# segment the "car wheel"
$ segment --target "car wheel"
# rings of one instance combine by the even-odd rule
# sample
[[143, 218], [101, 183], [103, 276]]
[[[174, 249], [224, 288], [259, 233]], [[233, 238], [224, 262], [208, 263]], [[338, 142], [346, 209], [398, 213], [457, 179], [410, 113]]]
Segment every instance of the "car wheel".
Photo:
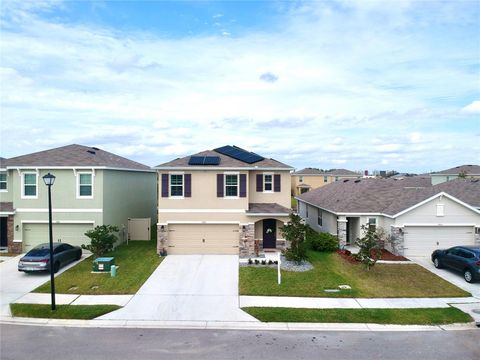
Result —
[[442, 265], [439, 259], [437, 257], [433, 259], [435, 260], [433, 261], [435, 268], [439, 269], [442, 268]]
[[464, 277], [465, 281], [469, 283], [473, 282], [473, 275], [471, 271], [472, 270], [466, 269], [464, 272]]

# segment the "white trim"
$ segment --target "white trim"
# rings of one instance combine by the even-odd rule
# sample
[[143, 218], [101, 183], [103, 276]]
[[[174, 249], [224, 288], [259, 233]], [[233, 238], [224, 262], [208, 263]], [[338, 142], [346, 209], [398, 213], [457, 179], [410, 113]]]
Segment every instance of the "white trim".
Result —
[[289, 213], [246, 213], [247, 216], [289, 216]]
[[167, 224], [199, 224], [203, 225], [216, 224], [227, 224], [240, 225], [240, 222], [238, 221], [168, 221]]
[[[52, 209], [52, 212], [61, 213], [102, 213], [104, 209], [69, 209], [55, 208], [57, 209]], [[47, 213], [49, 209], [37, 208], [18, 208], [17, 207], [16, 212], [21, 213]]]
[[13, 215], [15, 214], [15, 210], [11, 212], [0, 212], [0, 216], [5, 217], [3, 216]]
[[429, 202], [435, 199], [435, 198], [444, 196], [455, 202], [456, 202], [464, 206], [478, 214], [480, 214], [480, 211], [466, 203], [444, 192], [441, 192], [421, 202], [394, 215], [393, 214], [393, 218], [395, 218], [408, 212]]
[[[94, 171], [92, 168], [92, 171], [77, 171], [76, 174], [76, 199], [80, 200], [87, 199], [94, 199], [94, 182], [95, 180]], [[80, 193], [80, 175], [81, 175], [84, 174], [91, 175], [91, 185], [90, 183], [91, 189], [91, 195], [87, 196], [81, 196]]]
[[[95, 224], [95, 221], [91, 220], [54, 220], [53, 219], [52, 224]], [[47, 224], [50, 222], [47, 220], [22, 220], [21, 222], [22, 226], [24, 224], [32, 223], [30, 224]]]
[[[274, 193], [274, 173], [270, 172], [265, 172], [262, 174], [263, 178], [263, 193], [268, 193], [266, 194]], [[270, 181], [271, 186], [271, 190], [265, 190], [265, 176], [271, 176], [271, 183]]]
[[0, 192], [3, 193], [7, 193], [8, 191], [8, 179], [9, 175], [8, 171], [1, 169], [0, 170], [0, 174], [3, 173], [6, 175], [5, 184], [6, 185], [6, 189], [0, 189]]
[[167, 221], [167, 225], [173, 224], [171, 225], [178, 224], [202, 224], [202, 221]]
[[[38, 199], [39, 188], [38, 183], [38, 178], [39, 176], [38, 169], [35, 171], [29, 171], [21, 172], [21, 199]], [[36, 195], [32, 196], [28, 195], [25, 195], [25, 184], [24, 180], [25, 175], [31, 175], [34, 174], [35, 176]], [[32, 186], [34, 184], [28, 184], [28, 186]]]
[[256, 224], [254, 222], [252, 223], [240, 223], [241, 226], [252, 225]]
[[[168, 194], [169, 194], [168, 198], [171, 199], [184, 199], [185, 197], [185, 173], [183, 172], [169, 172], [168, 175]], [[171, 192], [172, 186], [181, 186], [179, 185], [172, 185], [172, 182], [171, 177], [174, 175], [181, 175], [182, 179], [182, 186], [181, 184], [182, 190], [182, 195], [175, 196], [171, 195]]]
[[[239, 178], [240, 173], [238, 172], [224, 172], [223, 174], [224, 196], [221, 198], [226, 199], [235, 200], [241, 198], [239, 197], [240, 193], [240, 176]], [[227, 196], [226, 191], [227, 187], [226, 180], [226, 176], [229, 175], [235, 175], [237, 179], [237, 183], [236, 185], [237, 191], [237, 195], [233, 196]], [[235, 185], [227, 185], [232, 187]]]
[[167, 167], [163, 167], [159, 166], [151, 168], [161, 171], [176, 170], [183, 170], [188, 171], [192, 170], [219, 171], [226, 171], [224, 170], [231, 171], [270, 171], [290, 171], [295, 168], [289, 168], [255, 167], [219, 167], [193, 166], [171, 167], [173, 166]]
[[15, 239], [11, 242], [17, 243], [21, 243], [24, 241], [22, 239], [18, 240], [20, 239]]
[[6, 170], [15, 169], [19, 172], [22, 169], [37, 169], [66, 170], [79, 169], [90, 170], [94, 169], [101, 170], [109, 170], [122, 171], [143, 172], [147, 172], [152, 173], [156, 172], [154, 168], [146, 169], [141, 169], [119, 168], [103, 166], [7, 166]]
[[203, 223], [208, 224], [231, 224], [240, 225], [240, 222], [238, 221], [206, 221]]
[[247, 211], [244, 209], [158, 209], [159, 214], [160, 213], [244, 213]]
[[476, 227], [480, 226], [480, 224], [476, 225], [477, 224], [455, 223], [439, 223], [435, 224], [429, 223], [404, 223], [406, 224], [398, 225], [392, 225], [390, 226], [399, 227]]

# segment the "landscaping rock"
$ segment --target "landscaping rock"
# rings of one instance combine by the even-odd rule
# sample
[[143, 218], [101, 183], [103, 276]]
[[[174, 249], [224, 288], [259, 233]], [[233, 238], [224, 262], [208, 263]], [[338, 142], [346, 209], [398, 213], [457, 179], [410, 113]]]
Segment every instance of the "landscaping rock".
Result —
[[284, 256], [281, 256], [281, 270], [297, 272], [304, 272], [309, 271], [313, 269], [313, 265], [307, 261], [303, 261], [299, 264], [296, 263], [292, 261], [288, 261]]

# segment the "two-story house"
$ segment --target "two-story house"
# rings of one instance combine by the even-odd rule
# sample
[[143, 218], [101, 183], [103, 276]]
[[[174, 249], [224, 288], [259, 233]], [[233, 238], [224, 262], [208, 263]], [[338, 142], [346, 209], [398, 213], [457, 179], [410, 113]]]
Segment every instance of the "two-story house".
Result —
[[459, 178], [471, 178], [480, 179], [480, 165], [461, 165], [453, 168], [431, 173], [430, 175], [431, 177], [432, 185], [436, 185], [441, 183]]
[[50, 172], [56, 177], [52, 190], [53, 241], [65, 242], [75, 245], [87, 244], [90, 240], [83, 234], [95, 226], [105, 224], [115, 225], [119, 227], [119, 240], [124, 241], [128, 235], [128, 226], [129, 218], [150, 218], [155, 221], [156, 217], [156, 172], [149, 167], [97, 148], [78, 145], [66, 146], [7, 159], [0, 160], [0, 195], [1, 247], [8, 247], [8, 251], [17, 253], [24, 252], [41, 243], [48, 242], [48, 189], [41, 177]]
[[314, 168], [304, 168], [306, 169], [299, 170], [292, 173], [292, 181], [291, 188], [292, 196], [296, 196], [337, 181], [347, 179], [357, 179], [362, 177], [362, 175], [358, 173], [345, 169], [335, 169], [325, 170]]
[[256, 245], [261, 249], [284, 249], [287, 242], [282, 238], [280, 227], [288, 221], [290, 203], [291, 167], [276, 160], [266, 158], [234, 146], [224, 146], [213, 150], [209, 150], [174, 160], [155, 167], [158, 172], [158, 251], [165, 250], [170, 254], [238, 254], [245, 256], [254, 254]]

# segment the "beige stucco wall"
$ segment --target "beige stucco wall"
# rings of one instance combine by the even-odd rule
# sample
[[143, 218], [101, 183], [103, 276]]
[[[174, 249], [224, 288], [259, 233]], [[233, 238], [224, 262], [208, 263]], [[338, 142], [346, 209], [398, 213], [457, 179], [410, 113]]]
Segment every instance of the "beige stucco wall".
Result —
[[[291, 208], [290, 186], [291, 188], [291, 176], [289, 171], [250, 171], [248, 185], [248, 195], [250, 203], [276, 203], [281, 205], [287, 208]], [[256, 174], [266, 174], [280, 174], [281, 180], [280, 192], [256, 192]]]
[[[337, 176], [326, 175], [327, 179], [327, 182], [324, 181], [324, 175], [292, 175], [291, 188], [291, 193], [295, 195], [299, 195], [300, 193], [297, 187], [302, 184], [307, 184], [311, 186], [310, 190], [318, 188], [336, 181]], [[341, 175], [343, 176], [338, 176], [338, 180], [349, 179], [356, 179], [362, 176], [360, 175]], [[299, 181], [301, 177], [303, 177], [303, 181]]]

